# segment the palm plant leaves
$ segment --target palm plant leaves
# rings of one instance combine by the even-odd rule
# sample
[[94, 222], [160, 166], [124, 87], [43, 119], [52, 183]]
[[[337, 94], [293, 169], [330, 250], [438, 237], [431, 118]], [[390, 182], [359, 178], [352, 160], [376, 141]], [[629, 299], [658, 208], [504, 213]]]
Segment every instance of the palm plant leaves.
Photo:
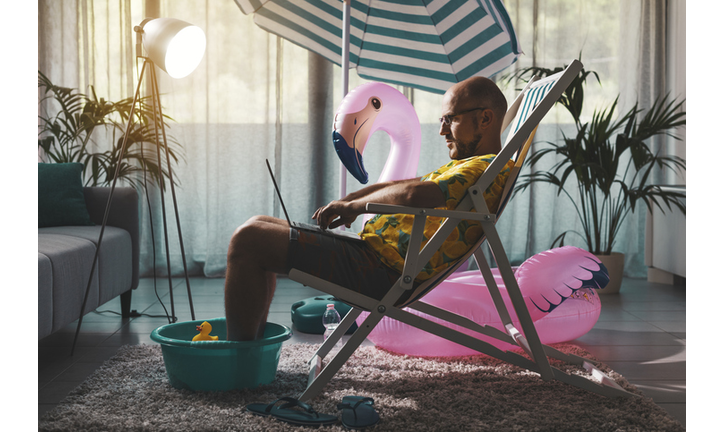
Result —
[[[84, 165], [84, 185], [89, 186], [110, 185], [117, 170], [119, 179], [123, 179], [139, 189], [145, 185], [139, 178], [139, 174], [149, 173], [151, 182], [165, 185], [161, 178], [170, 179], [168, 168], [163, 165], [176, 164], [183, 159], [182, 148], [173, 137], [167, 135], [169, 162], [159, 163], [158, 150], [165, 154], [162, 143], [157, 142], [154, 125], [155, 121], [167, 128], [171, 118], [165, 114], [162, 119], [155, 115], [148, 101], [149, 96], [142, 98], [134, 105], [133, 98], [127, 98], [117, 102], [108, 101], [103, 98], [98, 98], [92, 85], [90, 97], [75, 90], [55, 85], [42, 72], [38, 71], [38, 87], [44, 89], [39, 104], [52, 100], [58, 113], [52, 115], [39, 115], [38, 145], [50, 161], [58, 163], [79, 162]], [[98, 152], [92, 150], [95, 146], [94, 138], [96, 130], [110, 136], [110, 149]], [[124, 137], [127, 143], [120, 163], [119, 157], [123, 147]], [[129, 131], [126, 127], [133, 112], [133, 121]]]
[[[574, 233], [583, 238], [590, 252], [601, 254], [610, 254], [617, 236], [627, 215], [634, 211], [638, 202], [642, 200], [650, 211], [654, 208], [685, 211], [685, 193], [669, 190], [649, 184], [654, 170], [686, 170], [685, 161], [677, 156], [661, 156], [653, 152], [647, 142], [652, 137], [661, 135], [675, 137], [672, 130], [686, 124], [683, 101], [670, 100], [668, 95], [655, 101], [647, 112], [637, 104], [618, 118], [613, 118], [618, 106], [618, 96], [609, 107], [594, 111], [590, 122], [582, 123], [580, 117], [583, 101], [583, 86], [588, 75], [598, 76], [594, 71], [582, 71], [557, 102], [566, 108], [575, 120], [576, 134], [570, 137], [564, 135], [560, 142], [548, 142], [530, 156], [527, 163], [531, 166], [541, 163], [547, 155], [555, 158], [551, 169], [534, 171], [520, 177], [517, 193], [538, 182], [556, 186], [558, 195], [564, 194], [574, 206], [583, 232], [569, 230], [556, 237], [552, 246], [563, 245], [567, 234]], [[521, 70], [515, 77], [520, 78], [526, 75], [547, 76], [558, 72], [564, 68], [549, 69], [534, 67]], [[577, 192], [573, 195], [565, 188], [570, 179], [574, 180]], [[626, 167], [619, 166], [625, 160]], [[622, 159], [627, 154], [629, 159]]]
[[[600, 85], [600, 79], [598, 75], [595, 71], [589, 71], [582, 68], [578, 75], [575, 77], [569, 86], [560, 97], [557, 102], [563, 106], [571, 115], [577, 125], [580, 125], [580, 119], [583, 107], [584, 99], [584, 85], [588, 77], [592, 73]], [[520, 80], [526, 82], [535, 75], [541, 78], [547, 77], [563, 71], [568, 66], [558, 67], [552, 69], [535, 66], [521, 69], [503, 79], [509, 82], [515, 80]]]

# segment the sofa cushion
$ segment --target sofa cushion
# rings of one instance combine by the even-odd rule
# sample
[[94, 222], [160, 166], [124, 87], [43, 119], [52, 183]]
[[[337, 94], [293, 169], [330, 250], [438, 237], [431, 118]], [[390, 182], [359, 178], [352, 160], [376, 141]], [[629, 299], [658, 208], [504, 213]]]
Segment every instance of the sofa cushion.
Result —
[[92, 224], [86, 207], [81, 176], [83, 169], [83, 165], [79, 163], [38, 163], [38, 227], [44, 227], [70, 225], [88, 226]]
[[52, 267], [50, 259], [46, 255], [39, 252], [38, 255], [38, 336], [39, 338], [52, 333], [53, 306], [52, 301]]
[[[98, 259], [97, 276], [99, 276], [99, 293], [98, 302], [89, 304], [100, 305], [131, 289], [133, 272], [132, 265], [132, 245], [130, 234], [125, 230], [111, 226], [106, 226], [104, 232]], [[84, 239], [92, 244], [94, 249], [98, 242], [101, 226], [70, 226], [41, 228], [37, 231], [39, 235], [49, 234], [66, 236], [70, 238]], [[87, 275], [83, 286], [84, 290], [87, 283]], [[92, 262], [92, 255], [89, 262]]]
[[[95, 251], [95, 245], [89, 240], [57, 234], [38, 232], [38, 253], [46, 256], [50, 260], [52, 279], [52, 294], [51, 299], [54, 313], [52, 319], [52, 332], [56, 331], [79, 318]], [[87, 302], [91, 305], [98, 305], [98, 273], [94, 273]], [[96, 308], [87, 306], [86, 312]], [[42, 291], [39, 285], [39, 296]]]

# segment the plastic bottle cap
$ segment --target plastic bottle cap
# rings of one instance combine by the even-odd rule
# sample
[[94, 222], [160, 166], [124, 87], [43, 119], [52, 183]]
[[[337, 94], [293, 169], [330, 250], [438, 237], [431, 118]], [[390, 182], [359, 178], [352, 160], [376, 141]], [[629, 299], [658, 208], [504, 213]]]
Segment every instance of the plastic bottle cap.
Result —
[[328, 303], [327, 308], [334, 308], [334, 304], [329, 304]]

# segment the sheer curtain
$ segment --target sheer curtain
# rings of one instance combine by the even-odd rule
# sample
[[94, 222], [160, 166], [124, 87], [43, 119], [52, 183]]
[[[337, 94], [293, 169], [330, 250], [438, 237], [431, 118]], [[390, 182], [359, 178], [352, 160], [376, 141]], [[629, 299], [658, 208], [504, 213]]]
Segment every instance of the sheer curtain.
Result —
[[[331, 144], [331, 128], [334, 112], [341, 99], [340, 68], [309, 52], [256, 27], [251, 16], [243, 15], [233, 0], [135, 0], [131, 1], [39, 0], [39, 67], [53, 82], [85, 91], [93, 84], [99, 97], [115, 100], [132, 96], [138, 73], [132, 28], [146, 17], [165, 16], [186, 20], [205, 30], [208, 48], [199, 67], [188, 77], [175, 81], [162, 72], [159, 76], [164, 112], [174, 119], [169, 132], [184, 148], [185, 160], [173, 171], [180, 184], [176, 192], [189, 272], [212, 277], [225, 275], [227, 245], [236, 227], [255, 214], [282, 216], [266, 171], [265, 158], [272, 164], [291, 217], [298, 220], [308, 219], [317, 207], [338, 197], [339, 162]], [[602, 86], [592, 80], [587, 87], [587, 113], [610, 103], [619, 92], [626, 92], [629, 101], [657, 95], [658, 88], [645, 89], [628, 77], [637, 72], [642, 45], [631, 46], [631, 40], [656, 41], [656, 33], [646, 34], [633, 16], [643, 16], [647, 6], [660, 6], [661, 2], [615, 0], [585, 1], [509, 0], [505, 2], [526, 53], [513, 68], [533, 65], [556, 67], [580, 56], [585, 66], [600, 73]], [[553, 238], [576, 223], [573, 212], [552, 190], [536, 187], [513, 200], [498, 227], [515, 264], [549, 247]], [[418, 175], [426, 174], [448, 161], [447, 150], [437, 132], [442, 96], [400, 88], [411, 99], [421, 120], [423, 136]], [[153, 217], [157, 275], [166, 273], [159, 192], [151, 190], [149, 211], [143, 198], [141, 274], [149, 275], [154, 267], [150, 230]], [[644, 276], [642, 213], [629, 220], [631, 227], [615, 247], [627, 253], [627, 269], [631, 276]], [[372, 182], [377, 179], [386, 159], [390, 140], [381, 132], [374, 135], [366, 150], [365, 161]], [[538, 131], [538, 142], [560, 138], [559, 128], [570, 128], [570, 120], [562, 110], [554, 110]], [[170, 194], [166, 198], [173, 274], [181, 274], [182, 269]], [[351, 176], [347, 178], [347, 193], [362, 187]], [[350, 89], [365, 82], [350, 71]], [[509, 100], [515, 96], [514, 84], [504, 89]], [[661, 59], [654, 59], [649, 70], [655, 75]], [[658, 26], [665, 17], [654, 14], [652, 19]], [[352, 229], [362, 228], [358, 221]]]
[[[607, 107], [620, 94], [618, 113], [626, 112], [638, 101], [640, 108], [649, 108], [655, 99], [670, 93], [674, 96], [685, 97], [685, 87], [683, 93], [672, 87], [666, 72], [678, 59], [668, 55], [669, 37], [672, 33], [667, 26], [685, 6], [680, 0], [600, 1], [509, 0], [505, 2], [526, 53], [514, 67], [521, 68], [532, 65], [553, 68], [580, 56], [585, 68], [598, 72], [601, 84], [591, 76], [585, 89], [584, 122], [589, 121], [593, 110]], [[549, 247], [556, 236], [569, 229], [581, 230], [572, 205], [552, 187], [539, 184], [532, 187], [512, 201], [513, 209], [498, 225], [513, 262], [518, 262]], [[646, 206], [640, 205], [627, 219], [614, 245], [614, 251], [626, 253], [625, 275], [633, 277], [645, 277], [644, 250]], [[543, 142], [562, 139], [561, 131], [569, 136], [573, 133], [570, 116], [561, 108], [556, 108], [543, 122], [537, 133], [534, 149]], [[686, 157], [685, 142], [660, 139], [652, 143], [652, 150]], [[681, 183], [684, 179], [658, 174], [653, 178], [656, 183]], [[567, 243], [585, 248], [585, 242], [574, 236], [566, 236]], [[554, 162], [547, 161], [547, 165], [534, 167], [541, 171]], [[676, 132], [684, 138], [685, 129]], [[682, 55], [678, 60], [685, 61]]]
[[135, 41], [132, 37], [132, 27], [143, 19], [142, 0], [109, 2], [105, 1], [77, 0], [40, 0], [38, 4], [38, 69], [51, 79], [54, 84], [77, 89], [81, 92], [90, 94], [89, 85], [93, 86], [97, 94], [109, 100], [117, 100], [132, 96], [134, 85], [134, 69]]

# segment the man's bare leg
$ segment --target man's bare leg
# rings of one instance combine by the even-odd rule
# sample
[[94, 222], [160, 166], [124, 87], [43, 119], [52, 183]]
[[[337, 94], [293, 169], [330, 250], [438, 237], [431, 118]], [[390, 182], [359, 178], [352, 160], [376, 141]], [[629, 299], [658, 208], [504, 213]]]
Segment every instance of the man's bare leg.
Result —
[[289, 224], [284, 220], [263, 216], [252, 218], [236, 230], [232, 238], [228, 249], [225, 288], [225, 306], [228, 340], [254, 340], [262, 337], [269, 309], [275, 290], [277, 273], [284, 273], [287, 260], [289, 237]]

